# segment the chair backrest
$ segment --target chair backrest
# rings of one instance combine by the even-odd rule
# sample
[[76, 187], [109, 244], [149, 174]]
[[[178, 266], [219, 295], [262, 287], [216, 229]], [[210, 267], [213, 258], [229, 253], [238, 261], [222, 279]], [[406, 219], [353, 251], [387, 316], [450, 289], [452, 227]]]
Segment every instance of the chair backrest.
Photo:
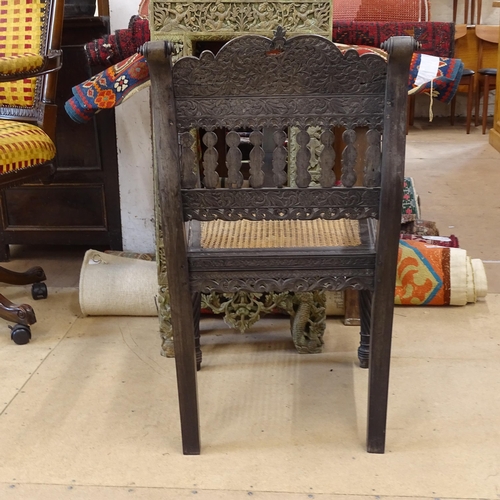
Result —
[[[476, 0], [464, 0], [464, 19], [463, 21], [465, 25], [472, 25], [481, 24], [482, 0], [477, 0], [477, 15], [476, 12], [476, 5], [475, 7]], [[453, 22], [456, 23], [457, 21], [458, 7], [458, 0], [453, 0]], [[469, 9], [470, 11], [470, 20], [469, 17]]]
[[[62, 24], [64, 13], [64, 0], [1, 0], [0, 23], [2, 27], [2, 35], [0, 45], [0, 57], [6, 57], [27, 54], [45, 55], [48, 51], [59, 49], [61, 44]], [[31, 78], [10, 82], [0, 83], [0, 118], [4, 118], [37, 122], [46, 130], [49, 135], [53, 136], [52, 130], [55, 125], [55, 113], [51, 111], [50, 118], [45, 116], [46, 105], [54, 102], [55, 98], [57, 79], [57, 71], [37, 78]]]
[[[476, 25], [475, 30], [476, 35], [478, 39], [478, 69], [485, 67], [483, 60], [485, 55], [485, 44], [491, 44], [489, 46], [498, 45], [499, 41], [500, 27], [497, 25]], [[493, 58], [490, 57], [488, 61], [488, 67], [495, 67], [497, 66], [496, 62], [497, 58], [495, 49], [495, 57]], [[493, 65], [490, 64], [493, 62]]]
[[[258, 220], [364, 218], [386, 218], [390, 223], [392, 233], [399, 234], [406, 128], [406, 107], [409, 64], [415, 41], [410, 37], [395, 37], [386, 43], [390, 63], [376, 53], [360, 54], [354, 49], [342, 53], [331, 40], [315, 35], [299, 35], [286, 40], [279, 28], [274, 39], [250, 35], [230, 40], [215, 56], [207, 50], [198, 57], [183, 57], [171, 66], [170, 58], [174, 46], [168, 42], [150, 42], [142, 48], [149, 64], [152, 86], [153, 117], [158, 161], [159, 177], [167, 176], [166, 214], [178, 209], [178, 193], [182, 191], [183, 220], [246, 219]], [[241, 130], [249, 130], [249, 177], [242, 175]], [[225, 135], [226, 165], [219, 165], [216, 130], [223, 128], [230, 131]], [[273, 151], [266, 154], [262, 146], [268, 130], [272, 130]], [[344, 127], [342, 151], [337, 151], [333, 131]], [[203, 129], [202, 148], [198, 147], [193, 129]], [[228, 170], [223, 189], [219, 189], [222, 175], [216, 171], [225, 166]], [[341, 171], [336, 177], [334, 167], [336, 155], [341, 158]], [[357, 185], [360, 159], [362, 163], [362, 186]], [[270, 177], [274, 186], [265, 187], [264, 179]], [[217, 190], [216, 196], [208, 193], [213, 189]], [[200, 161], [198, 149], [203, 149]]]
[[466, 36], [467, 34], [467, 24], [456, 24], [455, 27], [455, 32], [454, 39], [457, 40]]

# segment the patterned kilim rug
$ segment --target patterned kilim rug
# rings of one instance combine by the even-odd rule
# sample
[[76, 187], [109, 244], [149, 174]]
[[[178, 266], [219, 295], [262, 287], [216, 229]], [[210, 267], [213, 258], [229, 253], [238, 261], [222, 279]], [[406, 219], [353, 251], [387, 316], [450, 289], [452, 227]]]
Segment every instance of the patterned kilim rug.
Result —
[[447, 58], [439, 57], [437, 64], [437, 73], [434, 79], [421, 83], [419, 81], [419, 76], [422, 65], [422, 59], [427, 56], [420, 54], [413, 54], [410, 70], [409, 85], [409, 95], [422, 93], [426, 93], [440, 101], [446, 103], [450, 103], [457, 91], [464, 68], [463, 62], [459, 59]]
[[416, 192], [413, 178], [409, 177], [405, 177], [403, 187], [402, 215], [402, 223], [417, 220], [421, 218], [420, 209], [419, 198], [417, 192]]
[[470, 302], [476, 302], [478, 297], [484, 297], [487, 292], [486, 276], [481, 259], [471, 259], [463, 249], [445, 247], [417, 241], [405, 240], [400, 240], [397, 274], [395, 303], [401, 305], [464, 305]]
[[141, 90], [143, 85], [149, 81], [149, 70], [144, 57], [138, 53], [114, 65], [84, 82], [72, 88], [73, 97], [65, 103], [65, 109], [68, 115], [77, 123], [84, 123], [90, 120], [95, 114], [103, 109], [110, 109], [120, 104], [126, 96], [135, 91]]

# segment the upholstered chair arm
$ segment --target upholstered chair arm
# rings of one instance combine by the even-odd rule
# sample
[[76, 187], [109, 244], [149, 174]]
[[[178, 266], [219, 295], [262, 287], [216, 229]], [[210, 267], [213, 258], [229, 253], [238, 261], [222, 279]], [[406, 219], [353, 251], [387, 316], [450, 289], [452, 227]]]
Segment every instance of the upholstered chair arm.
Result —
[[29, 53], [4, 57], [0, 57], [0, 82], [13, 81], [28, 78], [40, 76], [44, 74], [59, 70], [62, 64], [62, 50], [50, 50], [46, 56]]

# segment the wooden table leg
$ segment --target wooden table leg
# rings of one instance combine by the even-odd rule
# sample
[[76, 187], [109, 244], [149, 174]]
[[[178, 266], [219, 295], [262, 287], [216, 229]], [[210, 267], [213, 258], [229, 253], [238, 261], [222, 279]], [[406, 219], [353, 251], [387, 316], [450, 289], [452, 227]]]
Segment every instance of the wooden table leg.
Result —
[[359, 297], [359, 291], [352, 289], [345, 289], [345, 309], [344, 324], [348, 326], [356, 326], [360, 325]]

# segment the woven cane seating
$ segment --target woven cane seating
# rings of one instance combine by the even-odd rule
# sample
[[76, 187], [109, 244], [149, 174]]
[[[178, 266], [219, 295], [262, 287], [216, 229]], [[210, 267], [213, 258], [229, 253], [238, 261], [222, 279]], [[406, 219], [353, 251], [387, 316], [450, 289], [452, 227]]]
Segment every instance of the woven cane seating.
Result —
[[[55, 172], [54, 160], [57, 152], [54, 144], [56, 108], [54, 104], [56, 84], [56, 71], [61, 67], [61, 53], [60, 49], [64, 6], [64, 0], [1, 0], [0, 5], [0, 20], [2, 27], [2, 43], [0, 47], [0, 190], [29, 181], [36, 181], [49, 176]], [[0, 294], [0, 317], [15, 324], [11, 331], [11, 337], [17, 344], [26, 344], [31, 338], [30, 326], [37, 321], [32, 307], [26, 304], [16, 305]], [[0, 267], [0, 282], [20, 285], [33, 284], [32, 295], [34, 299], [45, 298], [47, 293], [44, 270], [37, 266], [25, 272], [16, 272]], [[6, 246], [4, 254], [8, 256], [8, 246], [4, 235], [0, 235], [0, 242]]]
[[[216, 56], [206, 50], [198, 57], [186, 56], [171, 64], [174, 43], [153, 41], [142, 47], [150, 68], [152, 109], [159, 196], [174, 343], [184, 454], [200, 454], [200, 445], [196, 377], [195, 335], [199, 321], [199, 302], [201, 293], [314, 293], [319, 290], [359, 289], [363, 331], [370, 343], [367, 451], [384, 453], [391, 337], [404, 170], [407, 85], [410, 60], [416, 42], [410, 37], [394, 37], [383, 46], [389, 54], [388, 62], [377, 54], [360, 55], [354, 50], [341, 51], [330, 41], [318, 35], [302, 35], [286, 38], [283, 28], [278, 28], [273, 39], [252, 35], [235, 38], [223, 46]], [[240, 129], [250, 130], [249, 172], [242, 168]], [[226, 129], [226, 165], [219, 165], [217, 150], [217, 129]], [[309, 144], [314, 134], [323, 146], [314, 166]], [[262, 147], [264, 135], [271, 134], [275, 145], [271, 158], [267, 158]], [[343, 127], [343, 149], [339, 150], [332, 130]], [[288, 183], [288, 166], [295, 165], [294, 185]], [[203, 148], [197, 148], [194, 130], [199, 129]], [[227, 178], [221, 187], [219, 167]], [[335, 172], [336, 160], [340, 160], [342, 170]], [[273, 179], [273, 186], [266, 186], [265, 178]], [[328, 232], [336, 233], [330, 241]], [[337, 236], [344, 232], [347, 240]], [[196, 152], [201, 149], [201, 162]]]

